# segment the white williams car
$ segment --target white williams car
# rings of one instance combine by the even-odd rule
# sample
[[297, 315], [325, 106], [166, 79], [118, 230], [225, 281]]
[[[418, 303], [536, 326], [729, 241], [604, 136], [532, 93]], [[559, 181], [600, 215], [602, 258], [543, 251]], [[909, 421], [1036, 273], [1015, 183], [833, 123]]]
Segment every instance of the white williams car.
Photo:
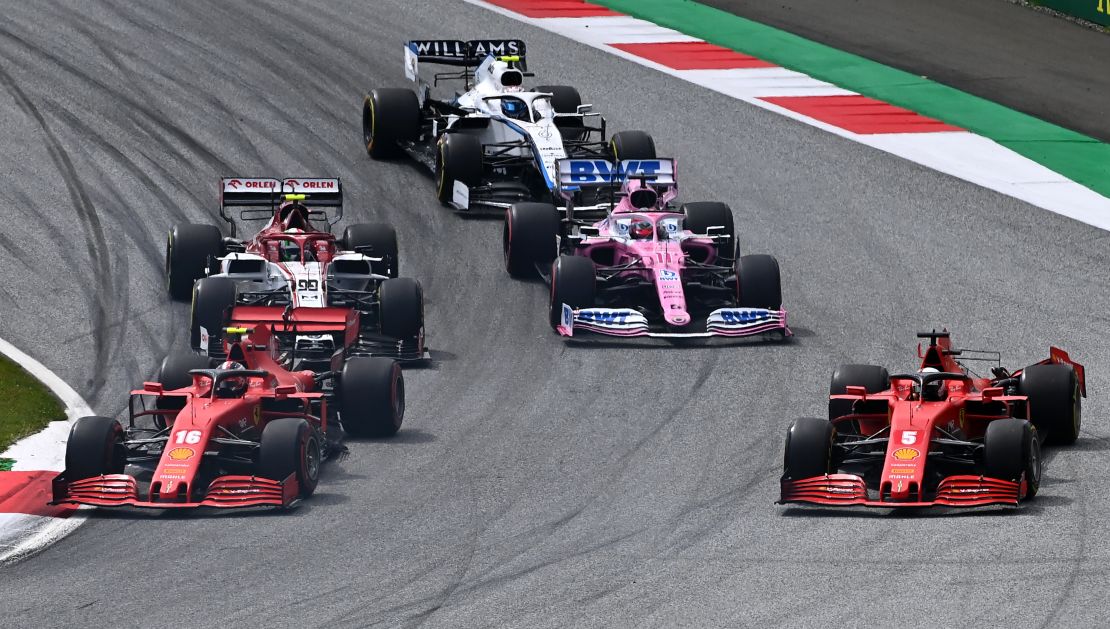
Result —
[[[554, 202], [558, 177], [555, 161], [567, 158], [590, 158], [615, 160], [656, 158], [654, 140], [643, 131], [624, 131], [607, 138], [605, 120], [584, 105], [576, 89], [569, 86], [523, 87], [527, 72], [525, 43], [518, 40], [416, 40], [405, 43], [405, 76], [416, 84], [415, 88], [376, 88], [366, 96], [363, 109], [363, 138], [370, 157], [382, 159], [402, 149], [433, 171], [440, 201], [459, 210], [504, 209], [519, 201]], [[434, 99], [431, 88], [445, 81], [461, 81], [464, 89], [449, 99]], [[462, 70], [435, 73], [430, 84], [420, 76], [421, 64], [453, 66]], [[588, 198], [578, 204], [592, 204]]]

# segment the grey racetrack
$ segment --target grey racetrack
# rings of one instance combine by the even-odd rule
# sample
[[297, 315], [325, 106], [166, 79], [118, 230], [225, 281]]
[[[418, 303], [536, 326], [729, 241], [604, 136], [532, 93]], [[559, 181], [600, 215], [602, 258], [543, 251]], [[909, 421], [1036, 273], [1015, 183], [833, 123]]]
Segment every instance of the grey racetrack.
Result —
[[[70, 381], [102, 415], [122, 412], [129, 388], [153, 374], [163, 353], [186, 345], [187, 306], [168, 302], [162, 289], [163, 239], [172, 222], [213, 220], [219, 175], [336, 175], [344, 179], [350, 221], [387, 219], [400, 231], [402, 272], [424, 282], [435, 368], [407, 372], [409, 399], [405, 427], [395, 440], [349, 442], [350, 456], [326, 465], [318, 494], [293, 513], [168, 514], [98, 511], [74, 534], [37, 556], [0, 571], [0, 624], [13, 627], [718, 626], [1101, 626], [1107, 616], [1110, 498], [1105, 489], [1108, 441], [1107, 233], [456, 1], [407, 0], [272, 2], [6, 2], [0, 33], [0, 125], [6, 154], [1, 160], [0, 333]], [[371, 163], [361, 145], [359, 107], [367, 88], [403, 84], [401, 42], [409, 37], [517, 36], [528, 41], [531, 67], [543, 83], [575, 84], [616, 129], [644, 128], [680, 163], [683, 199], [728, 201], [735, 210], [743, 247], [778, 256], [797, 340], [789, 345], [744, 343], [728, 347], [570, 346], [546, 326], [544, 285], [510, 281], [501, 267], [500, 221], [459, 218], [436, 203], [430, 176], [408, 162]], [[840, 362], [875, 362], [897, 369], [914, 368], [915, 331], [945, 325], [959, 345], [1000, 350], [1011, 367], [1041, 359], [1057, 343], [1089, 368], [1084, 432], [1075, 448], [1050, 453], [1041, 496], [1021, 511], [966, 514], [813, 511], [775, 507], [784, 433], [791, 418], [822, 413], [830, 371]]]

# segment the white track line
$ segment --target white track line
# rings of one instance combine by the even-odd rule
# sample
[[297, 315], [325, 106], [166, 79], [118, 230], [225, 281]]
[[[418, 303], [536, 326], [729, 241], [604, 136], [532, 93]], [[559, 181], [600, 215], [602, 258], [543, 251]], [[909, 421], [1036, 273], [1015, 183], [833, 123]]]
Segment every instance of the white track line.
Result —
[[765, 101], [761, 97], [850, 95], [856, 93], [816, 79], [805, 74], [782, 68], [715, 70], [676, 70], [612, 47], [608, 44], [684, 41], [702, 41], [697, 38], [629, 16], [566, 18], [528, 18], [507, 9], [488, 4], [482, 0], [463, 0], [468, 3], [557, 34], [675, 77], [894, 155], [1110, 232], [1110, 200], [1086, 187], [985, 137], [968, 132], [943, 132], [887, 134], [857, 134]]
[[[51, 422], [45, 429], [14, 444], [0, 455], [0, 457], [15, 459], [13, 470], [46, 470], [61, 471], [64, 467], [65, 445], [72, 422], [80, 417], [93, 414], [91, 407], [71, 386], [39, 362], [4, 339], [0, 339], [0, 353], [18, 364], [40, 381], [65, 404], [67, 420]], [[83, 524], [86, 518], [79, 511], [66, 518], [10, 513], [0, 514], [0, 564], [12, 563], [33, 555], [61, 539]]]

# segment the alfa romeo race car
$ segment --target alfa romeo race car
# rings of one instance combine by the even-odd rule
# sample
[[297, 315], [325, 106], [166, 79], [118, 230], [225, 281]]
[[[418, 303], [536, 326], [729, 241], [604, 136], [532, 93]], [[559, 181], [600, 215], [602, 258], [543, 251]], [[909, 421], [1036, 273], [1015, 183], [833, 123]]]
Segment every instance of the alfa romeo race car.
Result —
[[[550, 282], [549, 322], [559, 334], [570, 337], [580, 331], [616, 336], [689, 337], [775, 335], [784, 338], [791, 335], [783, 308], [778, 260], [768, 255], [738, 255], [732, 211], [726, 203], [698, 202], [673, 206], [678, 193], [675, 163], [672, 159], [626, 160], [616, 163], [600, 160], [558, 159], [559, 191], [565, 202], [562, 212], [546, 203], [515, 203], [506, 212], [503, 241], [506, 267], [511, 276], [526, 276], [537, 272]], [[575, 200], [584, 196], [599, 198], [608, 194], [610, 201], [599, 213], [598, 206], [576, 207]]]
[[[343, 216], [342, 186], [339, 179], [225, 178], [221, 180], [220, 215], [231, 226], [232, 238], [223, 238], [218, 228], [211, 225], [176, 225], [169, 233], [166, 258], [167, 288], [173, 299], [192, 299], [191, 342], [194, 349], [219, 351], [219, 333], [226, 325], [241, 326], [260, 324], [274, 326], [283, 350], [296, 353], [301, 359], [318, 362], [322, 371], [328, 371], [334, 353], [341, 350], [345, 356], [383, 355], [406, 361], [425, 360], [422, 286], [414, 279], [398, 277], [399, 262], [396, 232], [387, 224], [369, 223], [349, 225], [339, 239], [329, 231]], [[267, 224], [250, 240], [235, 239], [236, 219], [228, 212], [237, 209], [239, 220], [268, 220]]]
[[[319, 374], [308, 371], [289, 371], [272, 334], [265, 325], [253, 329], [229, 328], [226, 332], [225, 361], [214, 368], [208, 358], [189, 353], [167, 356], [157, 380], [131, 392], [127, 427], [109, 417], [90, 416], [76, 420], [66, 445], [65, 470], [53, 480], [53, 503], [157, 508], [291, 506], [314, 492], [319, 479], [320, 465], [335, 449], [329, 440], [333, 420], [338, 417], [346, 433], [357, 435], [384, 435], [396, 433], [404, 417], [404, 380], [397, 361], [381, 357], [357, 357], [345, 362], [341, 371]], [[320, 390], [325, 380], [334, 384], [330, 393]]]
[[[654, 159], [655, 142], [643, 131], [622, 131], [606, 140], [605, 120], [585, 105], [576, 89], [569, 86], [539, 86], [529, 91], [523, 87], [524, 79], [533, 75], [526, 71], [526, 44], [518, 40], [416, 40], [405, 43], [405, 76], [418, 85], [416, 90], [405, 88], [376, 88], [365, 97], [363, 109], [363, 140], [370, 156], [377, 159], [393, 155], [399, 147], [434, 172], [439, 201], [459, 210], [508, 208], [513, 202], [524, 200], [552, 201], [557, 179], [556, 161], [570, 156], [608, 159]], [[431, 88], [443, 81], [462, 81], [465, 89], [447, 101], [431, 97]], [[460, 67], [461, 71], [436, 73], [430, 85], [418, 73], [422, 63]]]
[[[924, 350], [918, 345], [921, 366], [917, 372], [889, 374], [885, 368], [872, 365], [842, 365], [832, 375], [828, 418], [800, 418], [787, 431], [780, 503], [804, 503], [813, 505], [887, 507], [1018, 505], [1021, 500], [1036, 496], [1042, 477], [1041, 443], [1070, 444], [1077, 440], [1081, 423], [1081, 398], [1086, 396], [1084, 368], [1057, 347], [1050, 348], [1048, 359], [1012, 372], [1001, 366], [998, 352], [952, 349], [948, 331], [917, 334], [930, 342]], [[968, 360], [995, 361], [990, 377], [980, 377], [962, 364]]]

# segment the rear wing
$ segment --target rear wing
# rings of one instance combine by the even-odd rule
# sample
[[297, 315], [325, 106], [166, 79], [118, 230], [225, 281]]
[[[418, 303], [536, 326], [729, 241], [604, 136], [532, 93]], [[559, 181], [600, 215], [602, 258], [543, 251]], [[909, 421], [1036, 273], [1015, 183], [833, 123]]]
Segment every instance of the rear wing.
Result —
[[630, 178], [643, 178], [653, 186], [664, 187], [677, 190], [675, 160], [667, 157], [649, 160], [623, 160], [617, 164], [601, 159], [565, 159], [557, 160], [558, 179], [557, 183], [558, 191], [567, 198], [583, 188], [618, 187]]
[[[283, 179], [251, 177], [225, 177], [220, 179], [220, 216], [231, 225], [233, 236], [235, 229], [234, 219], [226, 212], [230, 208], [240, 208], [238, 219], [243, 220], [257, 220], [271, 218], [275, 210], [284, 202], [297, 201], [308, 207], [310, 217], [323, 218], [332, 226], [342, 218], [343, 194], [341, 181], [337, 178], [287, 178]], [[333, 215], [318, 208], [338, 208]]]
[[453, 66], [464, 68], [460, 73], [437, 73], [434, 78], [435, 83], [447, 79], [459, 79], [469, 81], [468, 69], [479, 65], [488, 57], [492, 56], [523, 72], [527, 70], [525, 42], [513, 39], [506, 40], [478, 39], [469, 41], [455, 40], [412, 40], [404, 43], [404, 62], [406, 78], [414, 82], [419, 82], [419, 63]]

